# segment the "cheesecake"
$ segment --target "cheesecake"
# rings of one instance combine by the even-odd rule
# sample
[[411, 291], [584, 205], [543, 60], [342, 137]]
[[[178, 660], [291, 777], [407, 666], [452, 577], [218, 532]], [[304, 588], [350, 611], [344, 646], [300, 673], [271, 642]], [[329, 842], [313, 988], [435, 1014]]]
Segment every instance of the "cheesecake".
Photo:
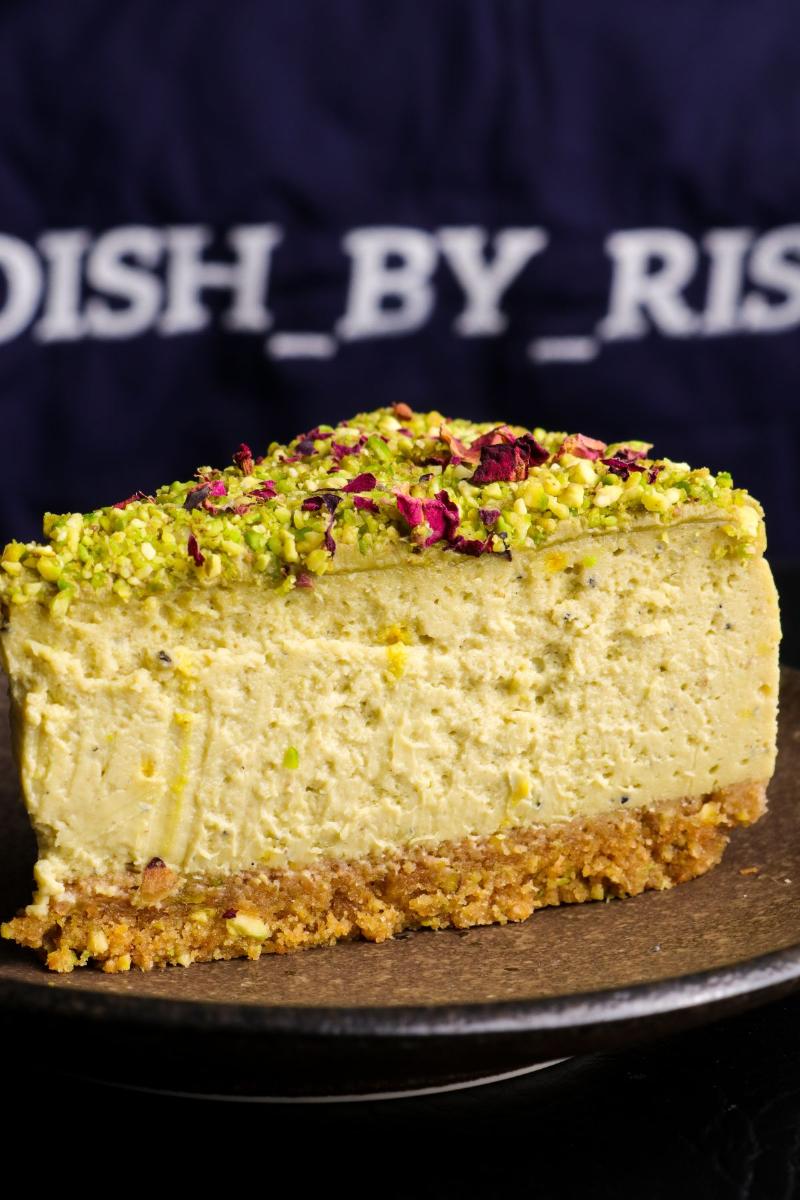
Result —
[[779, 621], [760, 505], [727, 475], [654, 456], [644, 441], [608, 444], [586, 435], [474, 423], [397, 404], [254, 451], [242, 444], [225, 468], [201, 467], [195, 477], [88, 512], [45, 516], [42, 542], [8, 544], [0, 560], [0, 652], [9, 683], [13, 743], [21, 790], [39, 842], [32, 903], [2, 926], [2, 935], [34, 950], [57, 972], [92, 963], [109, 972], [286, 951], [358, 937], [380, 942], [405, 929], [459, 927], [524, 920], [541, 906], [627, 896], [693, 879], [718, 862], [732, 830], [762, 815], [776, 751]]

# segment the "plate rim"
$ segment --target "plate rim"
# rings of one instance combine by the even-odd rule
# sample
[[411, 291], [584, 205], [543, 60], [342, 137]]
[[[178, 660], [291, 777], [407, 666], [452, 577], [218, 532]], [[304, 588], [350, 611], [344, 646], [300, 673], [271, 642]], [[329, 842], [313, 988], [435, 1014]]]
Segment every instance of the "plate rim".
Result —
[[23, 1007], [63, 1019], [100, 1021], [107, 1025], [126, 1023], [140, 1027], [257, 1035], [288, 1035], [324, 1038], [414, 1038], [540, 1034], [623, 1026], [689, 1010], [712, 1009], [743, 997], [766, 997], [777, 988], [790, 991], [793, 983], [800, 987], [800, 942], [780, 949], [709, 970], [618, 987], [546, 997], [453, 1004], [374, 1006], [266, 1005], [255, 1002], [227, 1002], [61, 988], [45, 979], [40, 983], [0, 976], [0, 1008]]

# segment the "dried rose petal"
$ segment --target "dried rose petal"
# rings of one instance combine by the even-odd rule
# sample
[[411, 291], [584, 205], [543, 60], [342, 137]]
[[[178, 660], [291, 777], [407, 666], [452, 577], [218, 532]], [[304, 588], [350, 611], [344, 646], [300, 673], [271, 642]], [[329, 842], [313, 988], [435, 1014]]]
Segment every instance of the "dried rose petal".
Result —
[[362, 436], [357, 443], [350, 446], [345, 445], [334, 442], [331, 443], [331, 453], [334, 460], [338, 463], [346, 456], [360, 454], [362, 447], [367, 439]]
[[621, 446], [616, 448], [610, 457], [628, 463], [633, 463], [646, 458], [646, 450], [627, 446]]
[[236, 917], [238, 910], [234, 908], [229, 908], [224, 910], [221, 915], [223, 919], [232, 919]]
[[450, 451], [450, 465], [457, 466], [461, 461], [465, 461], [477, 464], [480, 459], [480, 446], [474, 443], [469, 447], [455, 436], [443, 422], [439, 432], [439, 439], [444, 441]]
[[137, 491], [127, 498], [114, 504], [113, 508], [123, 510], [133, 503], [141, 501], [153, 502], [153, 497], [149, 496], [141, 491]]
[[423, 500], [398, 492], [396, 495], [396, 501], [400, 514], [412, 530], [423, 523], [424, 519]]
[[507, 443], [512, 444], [517, 441], [516, 436], [508, 425], [498, 426], [477, 438], [468, 446], [453, 435], [445, 423], [440, 426], [439, 439], [447, 444], [451, 452], [451, 465], [457, 465], [461, 460], [477, 464], [480, 460], [481, 450], [487, 446]]
[[190, 534], [188, 539], [187, 548], [188, 553], [198, 567], [204, 565], [205, 557], [200, 550], [197, 540], [194, 534]]
[[480, 449], [485, 446], [506, 443], [512, 443], [516, 441], [516, 436], [508, 425], [499, 425], [485, 434], [481, 435], [471, 443], [470, 449]]
[[478, 437], [468, 446], [453, 435], [444, 422], [440, 428], [438, 439], [445, 442], [450, 452], [450, 460], [439, 457], [431, 457], [426, 462], [444, 466], [450, 465], [456, 466], [462, 461], [476, 464], [480, 462], [482, 448], [487, 446], [507, 443], [512, 444], [517, 441], [516, 437], [510, 427], [506, 425], [499, 426]]
[[607, 449], [606, 443], [577, 433], [566, 437], [556, 452], [556, 457], [568, 453], [576, 457], [592, 460], [597, 460]]
[[319, 493], [311, 497], [307, 497], [303, 502], [301, 508], [306, 511], [319, 511], [324, 508], [329, 514], [329, 521], [324, 533], [324, 543], [327, 550], [334, 556], [336, 549], [336, 544], [331, 532], [334, 522], [336, 509], [341, 501], [342, 497], [333, 493]]
[[302, 503], [302, 509], [306, 511], [318, 511], [324, 507], [329, 513], [333, 514], [336, 508], [341, 501], [341, 496], [329, 492], [327, 493], [318, 493], [312, 496], [307, 497]]
[[189, 511], [202, 507], [208, 512], [213, 515], [223, 512], [237, 511], [231, 507], [219, 508], [214, 506], [209, 499], [210, 496], [222, 496], [227, 494], [226, 484], [221, 480], [212, 481], [201, 478], [201, 482], [194, 487], [188, 492], [184, 502], [184, 508]]
[[520, 480], [527, 477], [527, 462], [515, 445], [510, 444], [486, 445], [482, 450], [479, 464], [471, 479], [472, 484], [488, 484], [492, 482]]
[[296, 575], [295, 582], [296, 588], [313, 589], [314, 583], [312, 576], [307, 572], [302, 570]]
[[[306, 457], [315, 453], [315, 441], [327, 439], [333, 437], [333, 431], [321, 431], [317, 426], [307, 433], [300, 436], [296, 447], [296, 454], [301, 457]], [[285, 461], [296, 461], [296, 459], [288, 460]]]
[[644, 472], [646, 468], [642, 465], [629, 459], [616, 456], [601, 459], [602, 464], [611, 472], [626, 481], [633, 471], [640, 472]]
[[348, 493], [356, 493], [374, 490], [377, 485], [377, 480], [374, 474], [366, 472], [358, 475], [342, 488], [342, 491]]
[[429, 536], [421, 540], [422, 545], [429, 546], [443, 539], [451, 541], [459, 524], [460, 516], [458, 508], [446, 491], [442, 490], [434, 498], [420, 499], [396, 492], [398, 509], [412, 531], [427, 523], [431, 532]]
[[494, 526], [499, 518], [500, 514], [500, 509], [479, 508], [479, 515], [484, 524], [488, 527]]
[[358, 509], [366, 510], [377, 514], [380, 513], [380, 509], [377, 503], [373, 500], [369, 498], [361, 496], [354, 496], [354, 506]]
[[184, 503], [184, 509], [191, 511], [201, 506], [208, 497], [211, 489], [207, 483], [201, 483], [191, 489], [187, 494]]
[[254, 465], [254, 461], [252, 452], [250, 448], [246, 443], [242, 443], [237, 451], [233, 454], [233, 463], [238, 466], [244, 475], [248, 475], [252, 473]]
[[658, 476], [664, 468], [663, 464], [653, 464], [648, 471], [648, 483], [654, 483]]
[[548, 452], [530, 435], [526, 434], [512, 442], [505, 442], [481, 446], [480, 463], [471, 479], [472, 483], [480, 485], [498, 481], [521, 481], [527, 478], [530, 466], [540, 464], [549, 458]]
[[478, 558], [483, 554], [492, 554], [492, 539], [490, 535], [484, 542], [473, 538], [456, 538], [452, 545], [457, 554], [470, 554], [474, 558]]
[[526, 434], [517, 440], [516, 445], [523, 447], [528, 456], [530, 466], [536, 466], [545, 463], [550, 457], [546, 448], [536, 441], [532, 435]]
[[271, 480], [265, 480], [260, 487], [252, 490], [248, 494], [249, 497], [266, 501], [274, 498], [277, 494], [275, 483]]
[[254, 506], [252, 502], [244, 503], [235, 503], [222, 506], [214, 506], [208, 498], [202, 504], [203, 510], [213, 516], [220, 515], [241, 515], [250, 511]]
[[424, 501], [425, 518], [432, 531], [431, 537], [426, 540], [425, 544], [429, 545], [442, 538], [450, 540], [454, 537], [460, 521], [460, 514], [457, 506], [451, 499], [446, 491], [442, 490], [436, 496], [435, 500], [428, 500]]
[[451, 546], [454, 551], [476, 557], [491, 551], [492, 536], [491, 535], [484, 540], [472, 539], [467, 539], [462, 536], [457, 537], [452, 541]]

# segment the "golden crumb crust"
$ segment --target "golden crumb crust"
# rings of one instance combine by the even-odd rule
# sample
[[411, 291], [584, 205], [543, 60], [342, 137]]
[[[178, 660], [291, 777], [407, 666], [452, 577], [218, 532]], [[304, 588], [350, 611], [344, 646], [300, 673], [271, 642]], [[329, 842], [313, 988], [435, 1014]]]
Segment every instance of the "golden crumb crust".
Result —
[[766, 783], [742, 783], [703, 796], [674, 800], [646, 809], [639, 808], [442, 844], [434, 850], [418, 850], [350, 862], [326, 861], [308, 869], [252, 870], [223, 877], [179, 876], [159, 860], [116, 877], [76, 879], [44, 918], [23, 913], [1, 927], [3, 936], [39, 951], [50, 969], [61, 972], [92, 963], [108, 972], [240, 957], [258, 959], [262, 953], [281, 953], [358, 937], [379, 943], [406, 929], [465, 927], [524, 920], [540, 907], [639, 894], [649, 889], [664, 889], [699, 876], [718, 863], [734, 826], [751, 824], [766, 811]]

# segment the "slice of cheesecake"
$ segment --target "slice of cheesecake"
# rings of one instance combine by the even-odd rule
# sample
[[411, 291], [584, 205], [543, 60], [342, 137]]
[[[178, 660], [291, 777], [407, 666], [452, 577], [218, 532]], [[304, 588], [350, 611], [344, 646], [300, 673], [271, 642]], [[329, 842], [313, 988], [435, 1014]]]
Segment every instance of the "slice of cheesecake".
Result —
[[230, 465], [90, 513], [46, 517], [44, 543], [7, 545], [1, 563], [2, 658], [10, 680], [13, 736], [22, 789], [39, 840], [35, 900], [2, 928], [4, 936], [41, 951], [50, 967], [61, 972], [94, 960], [107, 971], [283, 951], [359, 936], [380, 941], [407, 927], [465, 926], [525, 919], [539, 906], [628, 895], [690, 879], [719, 861], [730, 829], [760, 817], [775, 758], [779, 623], [760, 506], [727, 476], [650, 456], [647, 444], [606, 445], [588, 437], [473, 424], [397, 405], [308, 433], [257, 458], [243, 445]]

